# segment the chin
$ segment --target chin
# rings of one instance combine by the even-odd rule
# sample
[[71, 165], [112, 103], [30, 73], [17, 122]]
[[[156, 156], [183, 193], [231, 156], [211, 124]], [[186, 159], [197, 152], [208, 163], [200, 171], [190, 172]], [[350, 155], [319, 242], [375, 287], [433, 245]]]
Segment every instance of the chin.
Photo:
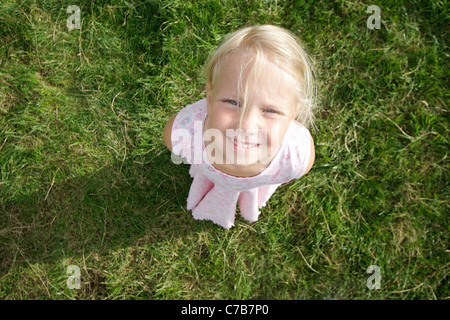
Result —
[[240, 168], [250, 167], [248, 166], [256, 165], [257, 163], [258, 162], [244, 163], [245, 164], [237, 163], [238, 162], [231, 164], [235, 167]]

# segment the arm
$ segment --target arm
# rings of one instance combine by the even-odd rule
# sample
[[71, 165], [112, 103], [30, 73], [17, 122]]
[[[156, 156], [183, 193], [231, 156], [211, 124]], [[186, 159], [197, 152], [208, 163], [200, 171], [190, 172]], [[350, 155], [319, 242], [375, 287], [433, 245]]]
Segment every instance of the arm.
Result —
[[304, 175], [308, 173], [312, 167], [315, 161], [315, 150], [313, 138], [311, 136], [310, 147], [310, 157], [309, 162], [305, 171]]
[[[303, 175], [305, 175], [309, 172], [313, 165], [315, 161], [315, 152], [314, 141], [311, 135], [310, 146], [310, 155], [309, 162], [305, 171]], [[296, 123], [303, 127], [304, 127], [304, 125], [296, 121]]]
[[170, 151], [172, 151], [171, 136], [173, 123], [178, 113], [176, 113], [170, 117], [164, 129], [164, 133], [163, 135], [165, 144]]

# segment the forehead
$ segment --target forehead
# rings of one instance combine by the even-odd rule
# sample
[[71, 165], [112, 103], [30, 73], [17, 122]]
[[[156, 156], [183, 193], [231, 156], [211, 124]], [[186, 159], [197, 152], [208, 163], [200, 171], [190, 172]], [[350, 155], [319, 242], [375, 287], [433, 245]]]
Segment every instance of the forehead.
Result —
[[251, 54], [233, 53], [223, 59], [217, 74], [216, 93], [228, 95], [241, 99], [255, 99], [270, 104], [288, 105], [290, 106], [294, 103], [295, 91], [298, 85], [296, 80], [286, 72], [280, 68], [274, 63], [265, 58], [257, 59]]

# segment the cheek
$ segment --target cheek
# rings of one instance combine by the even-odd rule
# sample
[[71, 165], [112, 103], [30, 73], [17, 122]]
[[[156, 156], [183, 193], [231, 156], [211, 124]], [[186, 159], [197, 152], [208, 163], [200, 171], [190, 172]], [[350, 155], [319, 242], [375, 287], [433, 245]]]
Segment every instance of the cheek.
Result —
[[272, 122], [268, 124], [267, 128], [268, 132], [268, 143], [273, 146], [277, 145], [281, 145], [282, 142], [287, 128], [286, 124], [284, 122], [272, 121]]
[[212, 111], [210, 121], [210, 127], [218, 129], [222, 131], [226, 129], [233, 128], [234, 125], [236, 121], [236, 113], [231, 111], [226, 108], [217, 107]]

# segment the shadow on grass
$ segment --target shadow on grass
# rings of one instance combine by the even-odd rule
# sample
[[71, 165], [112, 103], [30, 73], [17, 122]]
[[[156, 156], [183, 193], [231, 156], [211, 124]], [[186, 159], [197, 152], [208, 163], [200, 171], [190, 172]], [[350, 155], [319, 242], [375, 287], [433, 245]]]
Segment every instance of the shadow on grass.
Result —
[[[137, 157], [132, 155], [132, 147], [127, 146], [127, 151], [130, 156], [124, 161], [100, 169], [89, 175], [76, 177], [60, 182], [44, 185], [37, 191], [27, 194], [17, 194], [12, 198], [4, 202], [0, 201], [0, 275], [16, 274], [20, 278], [25, 277], [24, 269], [43, 264], [53, 266], [62, 266], [61, 270], [71, 264], [79, 264], [91, 255], [108, 256], [111, 252], [132, 247], [145, 247], [149, 256], [162, 243], [185, 237], [192, 233], [207, 229], [216, 228], [212, 224], [196, 223], [186, 208], [186, 201], [191, 181], [186, 165], [175, 166], [170, 160], [170, 152], [166, 150], [158, 155], [149, 153]], [[115, 35], [129, 42], [136, 56], [149, 51], [160, 59], [151, 62], [157, 66], [146, 71], [153, 72], [164, 64], [164, 58], [162, 54], [160, 28], [165, 18], [158, 14], [159, 2], [150, 3], [126, 10], [127, 26]], [[104, 282], [105, 272], [98, 270], [107, 263], [104, 257], [100, 263], [92, 268], [91, 276], [93, 280], [86, 285], [88, 292], [82, 295], [89, 298], [108, 295]], [[90, 107], [85, 93], [79, 89], [84, 75], [79, 75], [74, 71], [66, 91], [67, 96], [73, 98], [83, 106]], [[123, 81], [130, 89], [130, 96], [140, 88], [131, 75]], [[125, 105], [131, 118], [140, 116], [133, 114], [139, 111]], [[14, 288], [2, 288], [6, 292], [14, 293]], [[155, 97], [151, 96], [154, 105], [158, 105]], [[83, 7], [83, 12], [89, 12], [89, 7]], [[115, 106], [118, 111], [121, 106], [118, 102]], [[104, 109], [109, 110], [110, 106], [105, 104]], [[95, 6], [94, 10], [100, 10], [100, 6]], [[63, 272], [62, 277], [67, 279], [67, 275]], [[38, 290], [32, 290], [33, 297]], [[130, 19], [134, 15], [140, 19]], [[130, 132], [132, 137], [137, 132]]]
[[[0, 254], [1, 258], [0, 273], [4, 275], [21, 266], [26, 268], [36, 264], [50, 264], [55, 265], [76, 264], [92, 254], [102, 256], [121, 249], [132, 247], [145, 247], [149, 255], [162, 243], [186, 237], [193, 232], [214, 228], [212, 224], [197, 223], [185, 208], [190, 179], [186, 165], [176, 166], [170, 162], [170, 153], [166, 151], [142, 165], [131, 162], [121, 167], [106, 167], [89, 176], [80, 177], [54, 184], [31, 194], [18, 196], [0, 208], [1, 233], [0, 238]], [[97, 271], [98, 282], [102, 282], [102, 276]]]

